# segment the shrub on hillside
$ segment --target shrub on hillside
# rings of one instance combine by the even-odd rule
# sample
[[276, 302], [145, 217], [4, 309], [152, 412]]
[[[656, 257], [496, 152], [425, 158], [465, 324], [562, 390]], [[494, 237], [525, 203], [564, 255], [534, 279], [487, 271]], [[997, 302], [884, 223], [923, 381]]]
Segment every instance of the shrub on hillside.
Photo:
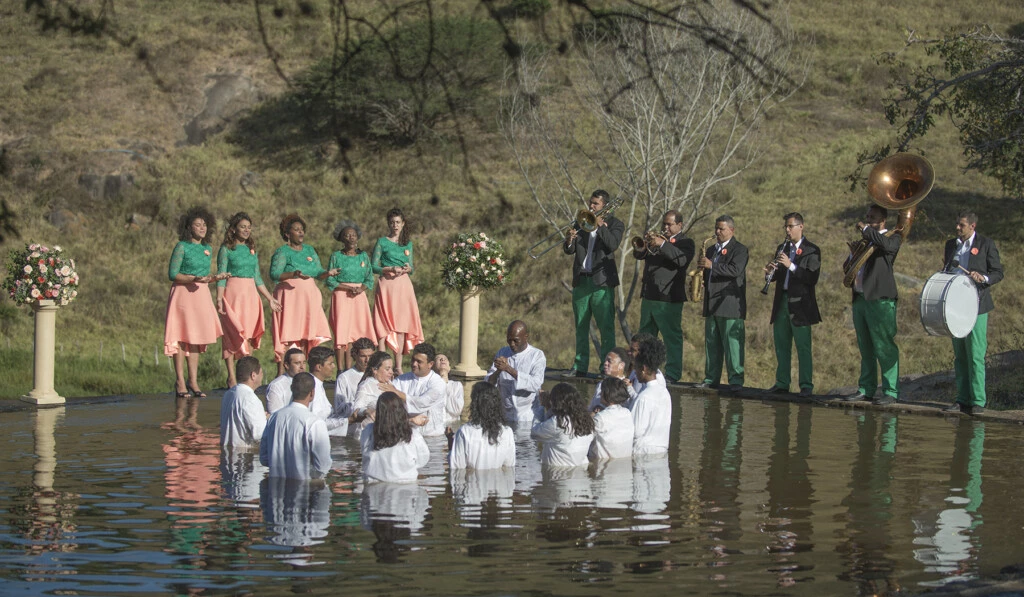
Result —
[[352, 134], [371, 137], [397, 144], [407, 144], [417, 140], [450, 115], [471, 112], [489, 93], [488, 84], [502, 73], [502, 45], [504, 38], [497, 23], [466, 18], [446, 18], [417, 22], [398, 29], [389, 35], [376, 36], [345, 52], [319, 61], [299, 80], [298, 103], [310, 118], [317, 132], [336, 137]]

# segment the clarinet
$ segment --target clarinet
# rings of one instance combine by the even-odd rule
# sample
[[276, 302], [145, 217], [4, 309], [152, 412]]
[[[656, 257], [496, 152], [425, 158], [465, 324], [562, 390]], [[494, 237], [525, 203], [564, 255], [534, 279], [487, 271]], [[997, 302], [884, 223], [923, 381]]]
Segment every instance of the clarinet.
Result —
[[[779, 265], [778, 256], [768, 263], [765, 275], [765, 284], [761, 291], [761, 295], [767, 295], [774, 275]], [[793, 242], [787, 237], [782, 246], [780, 253], [788, 253], [790, 247]]]

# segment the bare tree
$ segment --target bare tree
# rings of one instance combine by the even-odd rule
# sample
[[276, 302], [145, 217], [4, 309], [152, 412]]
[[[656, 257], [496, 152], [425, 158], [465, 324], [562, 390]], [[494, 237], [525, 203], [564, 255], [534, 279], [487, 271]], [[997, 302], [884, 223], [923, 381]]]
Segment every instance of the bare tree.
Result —
[[[556, 228], [563, 227], [587, 198], [594, 182], [616, 189], [623, 202], [618, 214], [626, 226], [626, 238], [647, 231], [669, 208], [681, 212], [685, 231], [729, 202], [716, 188], [745, 171], [760, 154], [757, 133], [766, 112], [794, 92], [793, 64], [794, 37], [776, 15], [772, 23], [742, 8], [719, 2], [712, 13], [702, 15], [716, 31], [731, 31], [731, 42], [769, 61], [744, 64], [679, 28], [661, 26], [648, 19], [621, 19], [610, 29], [595, 29], [579, 43], [579, 59], [571, 62], [565, 72], [557, 72], [550, 52], [525, 53], [507, 71], [501, 125], [529, 190], [544, 219]], [[621, 328], [628, 339], [631, 335], [625, 316], [639, 283], [639, 268], [634, 266], [630, 284], [619, 286], [617, 307]], [[587, 113], [569, 114], [552, 90], [565, 78]], [[625, 274], [629, 250], [621, 250], [618, 270]], [[675, 17], [678, 21], [691, 21], [683, 8]]]

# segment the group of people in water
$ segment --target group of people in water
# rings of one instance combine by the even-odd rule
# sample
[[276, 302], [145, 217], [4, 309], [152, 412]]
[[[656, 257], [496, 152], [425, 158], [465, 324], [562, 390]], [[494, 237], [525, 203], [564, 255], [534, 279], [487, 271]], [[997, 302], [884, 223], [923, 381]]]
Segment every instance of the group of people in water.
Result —
[[353, 341], [349, 356], [353, 366], [337, 374], [333, 401], [328, 399], [324, 383], [335, 374], [335, 354], [325, 346], [313, 347], [306, 356], [298, 347], [285, 352], [283, 373], [266, 386], [266, 411], [256, 392], [264, 380], [259, 360], [251, 356], [240, 358], [235, 368], [239, 381], [223, 398], [220, 425], [224, 449], [257, 449], [272, 478], [306, 479], [322, 477], [331, 469], [331, 437], [351, 435], [359, 440], [365, 482], [414, 483], [431, 454], [424, 438], [447, 436], [449, 466], [453, 469], [487, 470], [516, 467], [516, 431], [530, 429], [530, 437], [542, 445], [541, 464], [548, 467], [580, 467], [591, 461], [667, 453], [672, 404], [660, 367], [665, 361], [665, 344], [648, 334], [635, 337], [628, 350], [615, 347], [605, 359], [603, 378], [589, 402], [572, 383], [559, 383], [547, 392], [541, 390], [546, 362], [541, 350], [529, 344], [527, 324], [515, 320], [507, 330], [507, 346], [498, 352], [485, 379], [472, 385], [468, 422], [460, 425], [465, 399], [461, 382], [447, 379], [448, 360], [427, 343], [416, 344], [410, 354], [410, 372], [395, 376], [393, 355], [375, 349], [369, 337]]

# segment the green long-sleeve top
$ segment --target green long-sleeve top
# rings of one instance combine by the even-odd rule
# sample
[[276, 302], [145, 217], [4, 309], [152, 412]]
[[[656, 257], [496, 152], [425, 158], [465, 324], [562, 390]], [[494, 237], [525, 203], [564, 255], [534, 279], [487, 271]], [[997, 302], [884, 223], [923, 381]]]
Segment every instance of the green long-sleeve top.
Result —
[[170, 281], [174, 282], [178, 274], [192, 275], [201, 277], [210, 275], [210, 270], [212, 259], [212, 249], [211, 245], [181, 241], [174, 247], [169, 265], [168, 274]]
[[341, 283], [352, 284], [363, 284], [368, 291], [373, 289], [373, 273], [369, 257], [363, 250], [351, 256], [345, 254], [341, 251], [337, 251], [332, 254], [329, 264], [328, 269], [339, 269], [339, 273], [326, 279], [326, 287], [333, 292]]
[[272, 256], [270, 268], [270, 275], [273, 281], [280, 282], [281, 275], [287, 272], [299, 271], [305, 275], [315, 278], [325, 271], [315, 250], [312, 246], [303, 244], [301, 250], [297, 251], [286, 244], [278, 248]]
[[[218, 274], [229, 273], [235, 278], [253, 278], [256, 286], [265, 286], [260, 274], [257, 254], [243, 243], [239, 243], [232, 249], [223, 244], [218, 251], [217, 267]], [[226, 279], [217, 282], [217, 287], [225, 287], [227, 283]]]
[[[374, 274], [381, 274], [384, 267], [400, 267], [407, 264], [413, 269], [413, 249], [411, 241], [404, 245], [399, 245], [391, 241], [385, 237], [380, 237], [377, 242], [373, 252], [372, 263], [372, 269]], [[410, 275], [414, 272], [410, 269]]]

